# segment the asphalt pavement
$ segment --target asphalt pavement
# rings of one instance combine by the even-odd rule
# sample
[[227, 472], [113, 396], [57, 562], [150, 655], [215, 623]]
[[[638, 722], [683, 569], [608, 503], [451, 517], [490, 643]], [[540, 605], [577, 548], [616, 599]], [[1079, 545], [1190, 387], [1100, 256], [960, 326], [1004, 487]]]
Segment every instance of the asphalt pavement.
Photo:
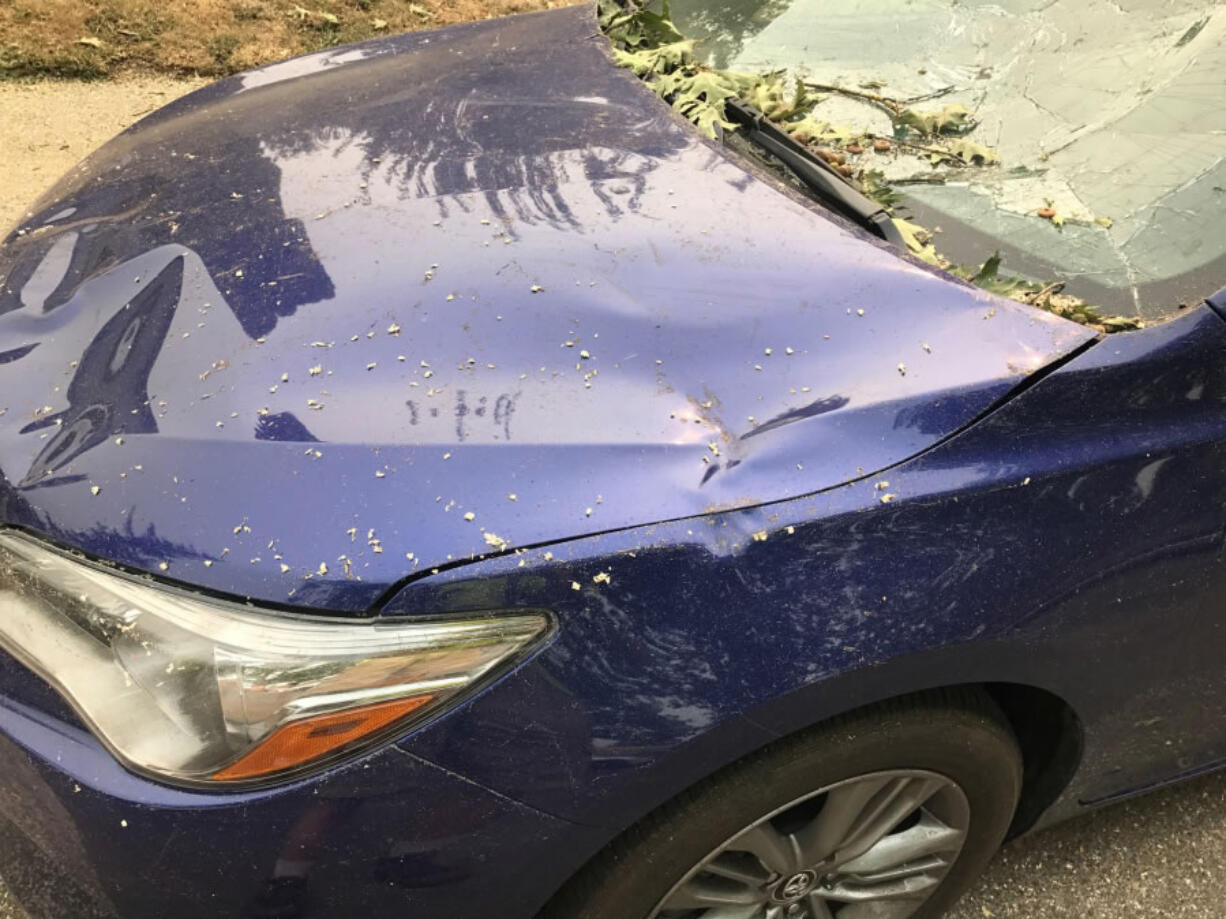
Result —
[[1206, 919], [1226, 916], [1226, 773], [1218, 773], [1106, 808], [1010, 843], [999, 854], [977, 886], [950, 915], [948, 919], [1054, 919], [1061, 916], [1082, 919]]

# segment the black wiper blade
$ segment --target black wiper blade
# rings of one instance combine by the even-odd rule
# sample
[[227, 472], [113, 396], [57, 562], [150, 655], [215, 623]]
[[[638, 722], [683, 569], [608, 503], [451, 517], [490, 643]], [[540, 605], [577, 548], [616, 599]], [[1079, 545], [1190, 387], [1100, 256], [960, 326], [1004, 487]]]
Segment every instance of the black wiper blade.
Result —
[[896, 225], [883, 207], [854, 188], [823, 159], [813, 154], [786, 133], [768, 121], [761, 112], [739, 100], [729, 100], [726, 104], [726, 113], [729, 120], [742, 128], [743, 136], [785, 164], [802, 183], [834, 210], [888, 242], [904, 250], [908, 247]]

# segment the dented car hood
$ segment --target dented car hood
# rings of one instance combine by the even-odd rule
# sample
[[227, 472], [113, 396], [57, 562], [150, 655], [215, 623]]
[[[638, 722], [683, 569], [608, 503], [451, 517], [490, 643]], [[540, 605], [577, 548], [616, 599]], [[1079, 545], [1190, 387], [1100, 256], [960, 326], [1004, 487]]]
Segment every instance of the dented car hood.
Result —
[[362, 611], [399, 579], [480, 555], [810, 493], [872, 473], [922, 451], [975, 418], [1025, 377], [1092, 338], [1083, 328], [953, 281], [865, 237], [703, 139], [609, 57], [590, 8], [572, 8], [375, 41], [289, 61], [216, 83], [154, 114], [103, 147], [47, 194], [0, 247], [0, 519], [138, 569], [264, 601]]

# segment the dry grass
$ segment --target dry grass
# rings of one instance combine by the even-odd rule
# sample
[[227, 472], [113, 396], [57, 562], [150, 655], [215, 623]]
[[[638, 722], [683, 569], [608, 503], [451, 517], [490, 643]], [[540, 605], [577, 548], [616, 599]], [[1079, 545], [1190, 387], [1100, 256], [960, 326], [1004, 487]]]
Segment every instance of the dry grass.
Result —
[[127, 71], [176, 75], [219, 76], [305, 52], [382, 35], [562, 5], [571, 0], [291, 0], [17, 0], [0, 0], [0, 79], [45, 76], [92, 79]]

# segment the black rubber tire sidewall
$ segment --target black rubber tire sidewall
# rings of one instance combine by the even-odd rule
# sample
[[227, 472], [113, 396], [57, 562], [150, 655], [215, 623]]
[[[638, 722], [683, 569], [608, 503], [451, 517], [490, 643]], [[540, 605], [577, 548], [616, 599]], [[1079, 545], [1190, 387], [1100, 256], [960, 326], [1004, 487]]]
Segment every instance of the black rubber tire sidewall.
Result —
[[853, 777], [893, 769], [926, 769], [956, 781], [970, 803], [971, 822], [962, 852], [938, 889], [914, 918], [927, 919], [940, 915], [961, 896], [997, 850], [1010, 824], [1021, 788], [1021, 757], [1015, 738], [989, 700], [970, 694], [955, 694], [877, 709], [780, 741], [728, 767], [677, 798], [628, 831], [569, 883], [542, 913], [540, 919], [644, 919], [673, 884], [723, 842], [766, 814], [818, 789]]

